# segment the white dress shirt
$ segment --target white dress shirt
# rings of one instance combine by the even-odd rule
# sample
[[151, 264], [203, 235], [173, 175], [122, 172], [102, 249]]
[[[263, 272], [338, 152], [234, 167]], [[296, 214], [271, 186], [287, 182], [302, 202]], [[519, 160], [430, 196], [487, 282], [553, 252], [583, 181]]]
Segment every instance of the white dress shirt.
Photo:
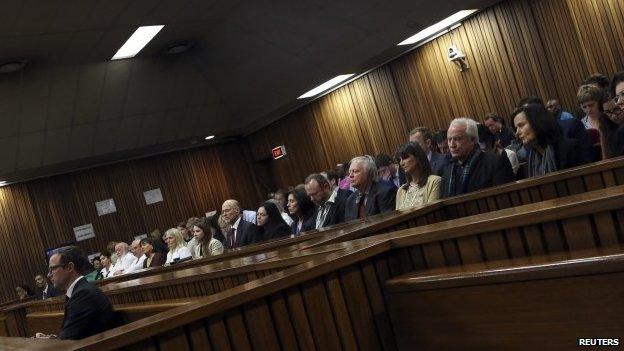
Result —
[[146, 255], [142, 255], [141, 257], [137, 258], [133, 255], [135, 259], [131, 265], [125, 271], [124, 269], [124, 274], [130, 273], [143, 269], [143, 264], [146, 258]]

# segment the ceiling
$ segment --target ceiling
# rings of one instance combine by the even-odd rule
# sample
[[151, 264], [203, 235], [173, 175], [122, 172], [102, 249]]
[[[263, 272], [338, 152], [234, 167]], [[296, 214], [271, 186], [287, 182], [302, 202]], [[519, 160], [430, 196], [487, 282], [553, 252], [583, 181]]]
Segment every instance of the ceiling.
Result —
[[[251, 133], [307, 102], [295, 99], [301, 94], [338, 74], [364, 72], [404, 52], [407, 47], [396, 47], [397, 43], [427, 26], [461, 9], [488, 7], [498, 0], [447, 1], [407, 0], [387, 1], [365, 0], [304, 1], [124, 0], [36, 0], [8, 1], [0, 0], [0, 61], [23, 57], [29, 61], [22, 71], [0, 75], [0, 179], [12, 182], [66, 172], [105, 163], [205, 144], [203, 136], [217, 134], [216, 142]], [[139, 25], [165, 24], [164, 28], [136, 58], [124, 60], [108, 61]], [[166, 49], [180, 42], [193, 43], [190, 51], [177, 55], [165, 55]]]

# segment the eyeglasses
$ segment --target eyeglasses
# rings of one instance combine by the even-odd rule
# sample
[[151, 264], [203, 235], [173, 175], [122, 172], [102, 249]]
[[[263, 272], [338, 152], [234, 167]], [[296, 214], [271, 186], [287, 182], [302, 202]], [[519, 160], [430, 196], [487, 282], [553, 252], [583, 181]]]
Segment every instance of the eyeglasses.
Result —
[[67, 265], [68, 264], [59, 264], [57, 265], [49, 266], [48, 273], [49, 274], [50, 274], [57, 269], [63, 267]]
[[617, 104], [619, 101], [624, 100], [624, 91], [623, 91], [613, 97], [612, 101]]

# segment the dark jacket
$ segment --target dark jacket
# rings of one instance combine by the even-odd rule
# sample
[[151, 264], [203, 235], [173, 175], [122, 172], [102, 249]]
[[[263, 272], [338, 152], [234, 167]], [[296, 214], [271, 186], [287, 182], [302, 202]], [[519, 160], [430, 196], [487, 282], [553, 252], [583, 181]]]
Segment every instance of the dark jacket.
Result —
[[261, 236], [263, 241], [276, 239], [289, 236], [291, 233], [291, 228], [285, 223], [280, 223], [272, 228], [263, 228]]
[[320, 227], [324, 227], [336, 224], [343, 223], [345, 220], [345, 209], [348, 197], [354, 192], [350, 191], [351, 190], [338, 189], [336, 198], [334, 202], [329, 209], [324, 222]]
[[[397, 188], [390, 187], [377, 182], [373, 182], [368, 193], [366, 201], [365, 210], [366, 217], [382, 213], [390, 212], [395, 210], [395, 204]], [[346, 202], [345, 209], [345, 221], [353, 220], [359, 218], [358, 208], [359, 206], [358, 202], [360, 197], [358, 192], [356, 191], [349, 196]]]
[[60, 292], [56, 289], [52, 283], [48, 283], [47, 286], [47, 292], [45, 296], [44, 296], [43, 291], [42, 289], [41, 295], [42, 299], [46, 299], [54, 297], [59, 295]]
[[308, 231], [311, 230], [316, 229], [316, 220], [317, 210], [315, 209], [308, 217], [304, 219], [301, 230], [298, 230], [298, 223], [299, 219], [295, 217], [293, 222], [291, 225], [291, 233], [294, 235], [298, 235], [302, 232]]
[[[241, 218], [236, 231], [236, 241], [234, 247], [240, 247], [252, 244], [261, 240], [259, 231], [259, 227], [254, 224], [250, 222], [245, 221], [241, 215]], [[226, 248], [232, 248], [230, 247], [226, 245]], [[226, 236], [226, 242], [227, 240], [227, 234]]]
[[578, 145], [582, 154], [582, 158], [588, 162], [594, 162], [600, 159], [600, 156], [592, 146], [590, 140], [587, 130], [581, 121], [575, 118], [574, 119], [556, 120], [561, 129], [563, 137], [565, 138], [578, 140]]
[[435, 152], [432, 152], [431, 157], [430, 164], [432, 172], [432, 174], [437, 175], [441, 175], [445, 165], [447, 164], [450, 158], [449, 155], [446, 155]]
[[159, 267], [160, 266], [164, 265], [166, 261], [166, 254], [159, 252], [155, 252], [149, 266], [147, 266], [147, 263], [148, 259], [143, 260], [143, 268]]
[[96, 287], [92, 285], [83, 278], [81, 278], [74, 287], [71, 298], [68, 299], [65, 305], [64, 317], [59, 338], [75, 340], [84, 338], [107, 330], [118, 326], [111, 304], [105, 295]]
[[[556, 158], [557, 170], [561, 170], [582, 165], [593, 161], [587, 159], [587, 155], [582, 152], [578, 152], [581, 148], [579, 143], [577, 140], [573, 139], [562, 138], [558, 143], [553, 145]], [[519, 173], [521, 172], [522, 177], [527, 177], [527, 165], [525, 164], [520, 168]], [[528, 151], [532, 153], [536, 151]]]
[[452, 175], [452, 168], [457, 161], [452, 159], [445, 165], [442, 175], [442, 197], [455, 196], [506, 183], [514, 180], [514, 174], [509, 160], [505, 152], [499, 155], [496, 154], [484, 153], [478, 150], [479, 155], [472, 166], [464, 189], [460, 189], [460, 186], [455, 186], [454, 193], [449, 194], [449, 187]]

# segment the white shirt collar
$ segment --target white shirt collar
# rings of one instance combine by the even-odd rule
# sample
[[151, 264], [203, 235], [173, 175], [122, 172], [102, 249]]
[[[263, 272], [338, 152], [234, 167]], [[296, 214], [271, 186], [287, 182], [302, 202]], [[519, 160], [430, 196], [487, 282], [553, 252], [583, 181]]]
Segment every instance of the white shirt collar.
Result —
[[427, 157], [429, 161], [431, 161], [432, 153], [432, 151], [430, 150], [428, 151], [427, 152]]
[[69, 298], [71, 298], [73, 291], [74, 288], [76, 284], [79, 280], [83, 278], [83, 276], [81, 275], [67, 288], [66, 295]]
[[232, 228], [237, 229], [238, 226], [242, 218], [242, 216], [239, 216], [237, 220], [232, 226]]

